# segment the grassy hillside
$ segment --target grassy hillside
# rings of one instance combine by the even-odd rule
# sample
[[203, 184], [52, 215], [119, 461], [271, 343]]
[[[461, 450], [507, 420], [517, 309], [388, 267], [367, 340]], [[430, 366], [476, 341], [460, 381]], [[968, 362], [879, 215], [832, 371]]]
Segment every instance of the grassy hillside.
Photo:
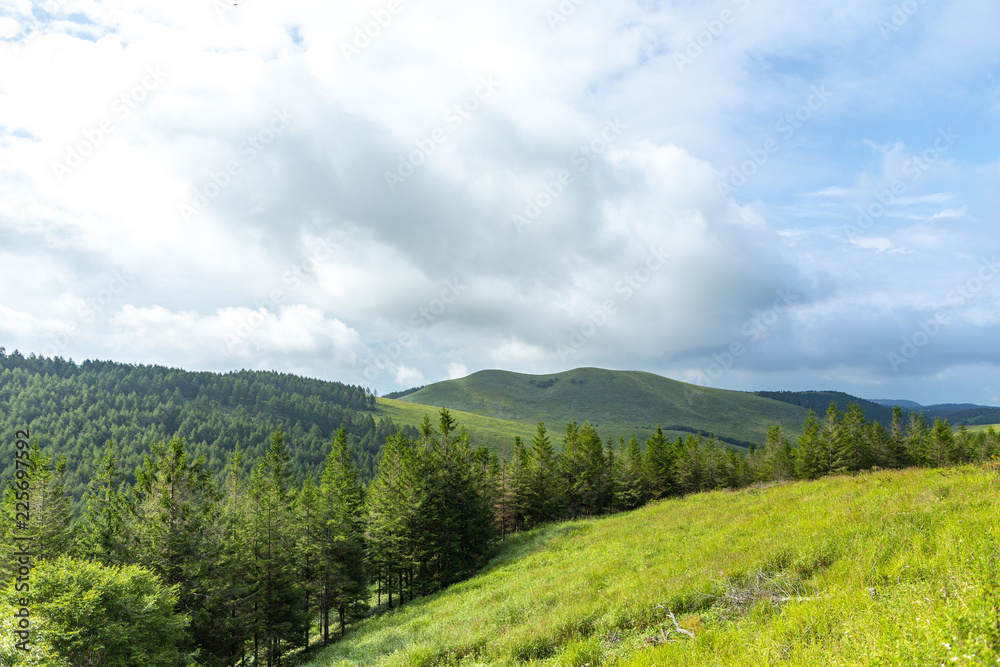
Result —
[[[483, 445], [498, 453], [511, 453], [514, 439], [519, 436], [528, 443], [536, 428], [536, 424], [532, 422], [500, 419], [448, 408], [460, 425], [470, 431], [474, 446]], [[390, 418], [395, 424], [419, 427], [423, 420], [425, 414], [430, 416], [432, 423], [436, 426], [438, 422], [440, 407], [409, 403], [399, 400], [378, 398], [376, 402], [376, 411], [379, 416]]]
[[553, 430], [561, 430], [568, 421], [591, 421], [604, 436], [648, 435], [659, 422], [665, 429], [676, 426], [699, 430], [735, 440], [763, 443], [767, 428], [774, 422], [781, 423], [792, 436], [799, 433], [807, 412], [804, 408], [747, 393], [702, 387], [643, 372], [583, 368], [547, 376], [528, 375], [496, 370], [481, 371], [465, 378], [432, 384], [398, 400], [408, 403], [446, 407], [487, 416], [533, 424], [542, 420]]
[[[487, 570], [473, 579], [368, 621], [344, 641], [319, 654], [310, 667], [517, 665], [797, 665], [868, 664], [875, 665], [997, 664], [1000, 648], [1000, 471], [993, 469], [905, 470], [700, 495], [657, 503], [625, 515], [548, 526], [509, 540]], [[667, 610], [694, 638], [679, 633]]]

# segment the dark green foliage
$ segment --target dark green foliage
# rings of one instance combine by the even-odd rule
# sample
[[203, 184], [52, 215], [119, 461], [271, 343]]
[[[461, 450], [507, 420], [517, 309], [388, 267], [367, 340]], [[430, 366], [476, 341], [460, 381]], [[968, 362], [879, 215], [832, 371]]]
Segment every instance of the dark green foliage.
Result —
[[269, 667], [276, 667], [287, 648], [303, 646], [309, 624], [308, 612], [304, 604], [306, 593], [304, 583], [300, 580], [295, 551], [296, 545], [289, 457], [286, 449], [282, 432], [279, 428], [272, 435], [266, 456], [254, 467], [249, 485], [250, 507], [250, 557], [253, 562], [251, 578], [255, 583], [253, 620], [255, 656]]
[[365, 494], [352, 460], [345, 430], [340, 428], [331, 447], [319, 492], [318, 527], [319, 546], [316, 550], [319, 566], [320, 613], [323, 619], [324, 644], [329, 641], [329, 610], [336, 610], [342, 636], [348, 624], [362, 618], [367, 609], [367, 595], [368, 575], [364, 562], [365, 550], [364, 533], [366, 517], [365, 512]]
[[658, 425], [656, 431], [647, 439], [643, 462], [644, 486], [649, 498], [654, 499], [662, 498], [675, 492], [674, 462], [677, 448], [668, 447], [662, 428]]
[[528, 455], [524, 513], [526, 526], [531, 526], [556, 519], [562, 515], [565, 504], [565, 495], [560, 479], [560, 464], [543, 423], [539, 422], [536, 433], [532, 440], [532, 445]]
[[[32, 571], [32, 595], [30, 605], [32, 620], [32, 658], [42, 660], [31, 664], [58, 665], [100, 665], [104, 667], [182, 667], [192, 664], [191, 657], [178, 650], [188, 619], [175, 612], [176, 596], [170, 588], [162, 584], [155, 575], [140, 567], [131, 566], [110, 568], [94, 562], [61, 557], [39, 563]], [[10, 617], [21, 605], [20, 596], [12, 583], [4, 592], [3, 616]], [[4, 665], [26, 664], [27, 653], [15, 650], [12, 654], [0, 656]]]
[[[162, 367], [90, 361], [78, 364], [58, 358], [26, 357], [16, 352], [10, 355], [0, 352], [0, 431], [8, 433], [27, 428], [38, 435], [41, 448], [54, 456], [66, 455], [66, 486], [76, 500], [83, 496], [109, 441], [116, 442], [117, 463], [129, 483], [150, 443], [184, 438], [193, 457], [205, 455], [206, 465], [214, 474], [221, 474], [231, 452], [240, 444], [248, 454], [246, 464], [264, 455], [269, 434], [280, 425], [294, 446], [290, 463], [292, 475], [299, 482], [324, 462], [328, 440], [341, 425], [347, 430], [363, 479], [372, 478], [382, 442], [398, 428], [388, 420], [376, 421], [372, 415], [376, 398], [364, 388], [270, 372], [196, 373]], [[5, 439], [0, 440], [0, 475], [8, 479], [13, 473], [13, 443]]]
[[642, 452], [634, 436], [633, 436], [626, 447], [622, 441], [620, 445], [621, 454], [618, 458], [619, 462], [618, 468], [617, 481], [615, 485], [616, 505], [621, 510], [628, 510], [636, 508], [645, 503], [647, 498]]
[[176, 586], [178, 593], [177, 611], [192, 619], [190, 643], [191, 650], [211, 640], [205, 633], [208, 629], [211, 609], [212, 592], [222, 548], [217, 530], [218, 525], [220, 494], [201, 458], [191, 461], [183, 440], [175, 439], [167, 443], [154, 444], [142, 467], [138, 469], [130, 503], [131, 514], [127, 520], [127, 545], [132, 562], [140, 564], [158, 576], [165, 585]]

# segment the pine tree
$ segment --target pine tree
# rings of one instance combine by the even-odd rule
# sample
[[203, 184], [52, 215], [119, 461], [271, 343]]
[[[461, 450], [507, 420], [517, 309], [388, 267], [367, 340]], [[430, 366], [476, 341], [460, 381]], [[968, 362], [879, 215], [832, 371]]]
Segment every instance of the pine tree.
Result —
[[280, 428], [272, 433], [268, 450], [263, 460], [255, 466], [250, 485], [250, 494], [253, 504], [252, 520], [254, 541], [252, 548], [254, 563], [253, 578], [256, 584], [255, 609], [255, 654], [258, 659], [262, 651], [267, 667], [278, 667], [286, 644], [300, 645], [308, 627], [309, 619], [302, 606], [305, 593], [297, 577], [296, 563], [294, 558], [295, 536], [292, 526], [292, 495], [290, 491], [289, 457], [284, 444], [284, 436]]
[[912, 465], [923, 466], [932, 465], [932, 457], [930, 451], [930, 431], [925, 422], [922, 414], [911, 412], [909, 418], [906, 430], [906, 456]]
[[106, 451], [89, 483], [82, 499], [84, 510], [79, 526], [75, 551], [77, 555], [109, 566], [127, 564], [126, 548], [129, 542], [127, 521], [132, 511], [123, 475], [120, 470], [114, 442], [109, 442]]
[[27, 450], [18, 451], [18, 460], [27, 462], [17, 466], [16, 479], [8, 482], [0, 509], [3, 521], [0, 549], [0, 576], [4, 583], [14, 577], [20, 564], [13, 554], [28, 544], [33, 564], [66, 555], [73, 545], [72, 509], [65, 488], [65, 457], [54, 463], [50, 457], [42, 454], [36, 437]]
[[643, 469], [642, 452], [633, 434], [624, 450], [620, 458], [621, 464], [619, 468], [619, 478], [617, 486], [617, 505], [624, 510], [630, 510], [641, 506], [647, 499]]
[[840, 414], [836, 412], [835, 404], [831, 404], [835, 414], [841, 419], [836, 430], [836, 434], [831, 441], [832, 451], [832, 459], [831, 470], [842, 472], [853, 471], [870, 468], [874, 461], [873, 450], [870, 442], [866, 419], [858, 403], [851, 403], [846, 414]]
[[72, 507], [65, 487], [66, 473], [66, 459], [64, 455], [58, 460], [53, 462], [52, 457], [42, 454], [37, 439], [32, 442], [30, 450], [29, 478], [31, 487], [30, 508], [30, 523], [33, 536], [32, 547], [36, 561], [50, 560], [62, 555], [68, 555], [73, 545], [74, 533], [72, 522]]
[[331, 609], [336, 610], [342, 637], [348, 623], [360, 619], [367, 609], [367, 574], [364, 562], [365, 549], [364, 534], [366, 516], [364, 492], [348, 446], [346, 430], [342, 426], [338, 431], [329, 453], [321, 484], [323, 528], [323, 544], [319, 557], [322, 569], [322, 612], [324, 643], [329, 642], [329, 618]]
[[906, 436], [902, 422], [902, 409], [898, 406], [894, 406], [892, 415], [892, 421], [889, 431], [888, 466], [893, 468], [908, 467], [913, 463], [909, 455], [906, 443]]
[[935, 419], [933, 426], [932, 435], [930, 442], [930, 448], [927, 463], [932, 466], [940, 467], [956, 461], [954, 436], [951, 428], [946, 420]]
[[579, 428], [574, 421], [568, 425], [564, 442], [563, 461], [563, 473], [568, 494], [570, 514], [591, 516], [600, 513], [608, 506], [609, 494], [607, 479], [608, 464], [601, 438], [587, 421]]
[[153, 572], [168, 586], [177, 586], [179, 592], [177, 612], [191, 617], [191, 648], [214, 640], [205, 634], [209, 622], [213, 571], [222, 545], [213, 538], [218, 512], [219, 494], [202, 459], [190, 461], [184, 440], [175, 438], [168, 443], [155, 443], [137, 471], [129, 522], [133, 552], [136, 562]]
[[795, 454], [795, 465], [798, 478], [803, 479], [815, 479], [825, 473], [823, 465], [819, 442], [820, 424], [811, 408], [803, 424], [803, 430]]
[[[378, 473], [369, 488], [367, 496], [367, 516], [365, 536], [370, 566], [377, 582], [378, 605], [382, 605], [382, 597], [385, 596], [389, 607], [393, 606], [394, 583], [403, 569], [415, 565], [421, 569], [417, 574], [417, 583], [423, 588], [423, 555], [417, 552], [418, 547], [413, 530], [413, 511], [423, 503], [423, 487], [417, 485], [418, 477], [415, 471], [415, 451], [408, 437], [400, 432], [387, 440], [378, 467]], [[429, 427], [429, 419], [425, 418], [425, 423]]]
[[673, 474], [674, 463], [672, 453], [661, 427], [657, 424], [657, 429], [647, 440], [643, 461], [644, 479], [644, 485], [650, 499], [658, 499], [676, 493]]
[[525, 494], [525, 518], [527, 528], [562, 517], [565, 498], [565, 493], [560, 471], [561, 465], [560, 459], [552, 446], [544, 424], [539, 422], [533, 438], [528, 460], [527, 488]]

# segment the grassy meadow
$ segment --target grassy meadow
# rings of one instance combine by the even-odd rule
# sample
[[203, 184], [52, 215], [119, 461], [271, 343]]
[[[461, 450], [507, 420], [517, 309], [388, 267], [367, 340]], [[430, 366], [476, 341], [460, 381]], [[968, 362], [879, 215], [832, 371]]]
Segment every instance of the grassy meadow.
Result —
[[644, 667], [654, 665], [877, 665], [1000, 664], [1000, 469], [995, 463], [982, 468], [888, 471], [709, 493], [658, 502], [627, 514], [549, 525], [508, 539], [487, 569], [470, 580], [366, 621], [342, 642], [317, 654], [309, 667], [531, 665]]

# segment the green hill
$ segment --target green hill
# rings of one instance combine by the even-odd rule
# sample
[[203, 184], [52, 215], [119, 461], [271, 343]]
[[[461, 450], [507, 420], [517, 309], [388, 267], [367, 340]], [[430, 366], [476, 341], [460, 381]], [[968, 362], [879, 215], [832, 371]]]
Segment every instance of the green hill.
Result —
[[1000, 652], [1000, 468], [988, 467], [884, 472], [711, 493], [660, 502], [628, 514], [547, 526], [509, 539], [487, 569], [470, 580], [367, 621], [343, 641], [318, 654], [309, 667], [544, 665], [804, 665], [996, 665]]
[[569, 421], [589, 421], [606, 437], [629, 436], [634, 433], [643, 438], [659, 425], [676, 434], [698, 431], [715, 435], [733, 444], [764, 443], [767, 427], [779, 422], [792, 437], [799, 433], [807, 412], [805, 408], [743, 392], [702, 387], [643, 372], [582, 368], [552, 375], [528, 375], [496, 370], [481, 371], [462, 379], [440, 382], [401, 397], [400, 402], [453, 409], [532, 425], [543, 420], [551, 430], [557, 431]]

